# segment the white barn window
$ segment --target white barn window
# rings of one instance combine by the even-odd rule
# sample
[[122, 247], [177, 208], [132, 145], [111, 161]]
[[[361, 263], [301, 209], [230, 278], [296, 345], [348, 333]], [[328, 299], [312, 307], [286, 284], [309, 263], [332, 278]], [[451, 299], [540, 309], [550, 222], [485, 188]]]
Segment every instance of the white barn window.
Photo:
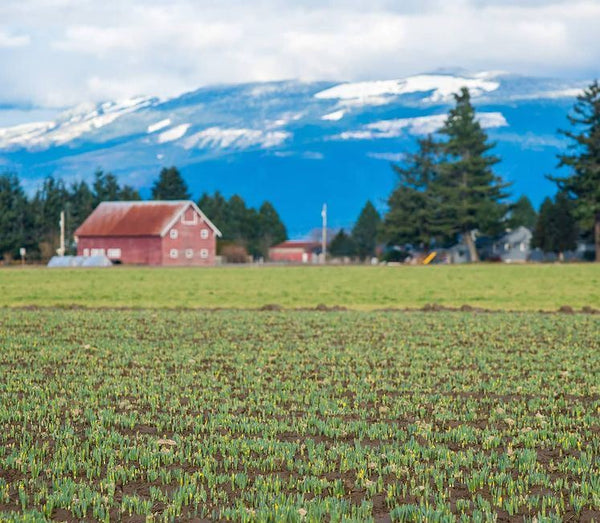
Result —
[[121, 257], [121, 249], [119, 248], [109, 248], [107, 251], [107, 257], [111, 259], [120, 259]]
[[200, 257], [204, 259], [208, 258], [208, 250], [206, 249], [201, 249], [200, 253]]
[[194, 211], [190, 220], [189, 216], [187, 219], [186, 216], [187, 212], [181, 216], [181, 223], [185, 225], [196, 225], [198, 221], [198, 217], [196, 213]]
[[201, 232], [201, 238], [203, 239], [207, 239], [209, 237], [209, 233], [208, 229], [202, 229]]
[[178, 257], [178, 253], [177, 249], [171, 249], [170, 252], [170, 258], [175, 259]]
[[173, 239], [177, 239], [178, 237], [178, 231], [175, 229], [171, 229], [170, 232], [170, 238]]
[[193, 250], [191, 249], [186, 249], [185, 252], [185, 256], [188, 260], [189, 259], [193, 258]]

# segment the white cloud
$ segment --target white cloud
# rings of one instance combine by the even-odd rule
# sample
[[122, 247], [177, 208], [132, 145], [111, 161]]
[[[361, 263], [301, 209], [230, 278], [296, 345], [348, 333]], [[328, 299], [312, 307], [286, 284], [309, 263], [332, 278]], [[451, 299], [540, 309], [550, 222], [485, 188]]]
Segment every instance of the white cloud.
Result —
[[238, 0], [123, 0], [119, 2], [100, 2], [92, 0], [1, 0], [0, 7], [0, 101], [27, 102], [60, 107], [83, 101], [130, 97], [139, 94], [167, 96], [213, 83], [272, 80], [284, 78], [321, 79], [358, 81], [397, 78], [447, 66], [461, 66], [471, 70], [502, 69], [517, 73], [589, 78], [600, 74], [600, 33], [596, 27], [600, 16], [600, 4], [597, 0], [507, 1], [494, 0], [418, 1], [371, 0], [366, 8], [364, 1], [309, 0], [300, 3], [289, 0], [260, 0], [249, 2]]
[[30, 39], [29, 35], [12, 35], [0, 30], [0, 48], [10, 48], [21, 47], [26, 46], [30, 44]]

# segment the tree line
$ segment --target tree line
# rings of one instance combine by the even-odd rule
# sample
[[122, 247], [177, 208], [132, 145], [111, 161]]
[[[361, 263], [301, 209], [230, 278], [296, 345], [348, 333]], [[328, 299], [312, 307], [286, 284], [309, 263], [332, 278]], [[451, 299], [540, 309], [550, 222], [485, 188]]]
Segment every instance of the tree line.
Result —
[[[559, 158], [558, 167], [569, 169], [566, 176], [547, 176], [557, 184], [558, 192], [554, 198], [545, 198], [538, 214], [525, 196], [510, 204], [508, 186], [493, 170], [500, 158], [492, 153], [495, 144], [490, 142], [477, 117], [468, 89], [464, 88], [458, 93], [441, 129], [433, 134], [417, 141], [416, 151], [405, 155], [403, 163], [391, 165], [397, 175], [397, 185], [387, 199], [387, 211], [382, 218], [371, 202], [367, 202], [350, 233], [340, 230], [332, 239], [329, 248], [330, 255], [365, 259], [375, 255], [378, 242], [393, 246], [410, 244], [426, 251], [463, 241], [467, 247], [472, 261], [479, 260], [475, 235], [497, 236], [508, 229], [523, 225], [533, 230], [532, 247], [559, 254], [575, 248], [578, 238], [595, 242], [595, 259], [600, 262], [600, 86], [596, 80], [579, 95], [568, 118], [572, 129], [559, 131], [570, 141], [570, 147]], [[32, 198], [27, 197], [16, 174], [6, 173], [0, 177], [0, 253], [5, 260], [16, 257], [20, 247], [25, 247], [34, 258], [49, 258], [56, 250], [58, 234], [58, 217], [62, 209], [66, 214], [66, 237], [70, 236], [100, 201], [141, 199], [139, 193], [128, 185], [121, 186], [114, 175], [98, 170], [91, 185], [81, 181], [69, 185], [51, 176], [45, 179]], [[267, 257], [269, 247], [288, 238], [285, 227], [271, 203], [265, 202], [257, 209], [249, 208], [239, 195], [227, 199], [217, 191], [213, 194], [203, 194], [197, 204], [222, 231], [221, 250], [227, 249], [242, 259], [248, 254], [255, 257]], [[176, 167], [163, 168], [151, 189], [152, 199], [190, 199], [190, 192]]]
[[546, 176], [557, 184], [557, 194], [544, 200], [538, 213], [526, 196], [522, 196], [513, 203], [509, 201], [509, 185], [494, 172], [494, 167], [501, 159], [490, 152], [494, 147], [478, 120], [468, 89], [464, 88], [455, 96], [455, 106], [450, 110], [441, 130], [417, 141], [416, 151], [405, 155], [403, 162], [391, 165], [397, 176], [396, 186], [387, 199], [387, 210], [381, 218], [370, 201], [366, 203], [350, 233], [339, 230], [328, 248], [332, 256], [364, 259], [376, 255], [376, 246], [410, 246], [424, 251], [451, 246], [462, 240], [467, 247], [472, 261], [480, 260], [475, 236], [496, 237], [508, 230], [523, 226], [532, 231], [531, 247], [562, 257], [563, 253], [576, 248], [578, 239], [595, 243], [595, 259], [600, 262], [600, 86], [596, 80], [579, 96], [568, 119], [573, 129], [558, 131], [571, 141], [568, 152], [558, 156], [558, 167], [566, 167], [570, 172], [565, 176]]
[[[65, 233], [67, 253], [73, 254], [77, 251], [72, 235], [98, 204], [104, 201], [131, 201], [142, 200], [139, 192], [128, 185], [121, 185], [114, 174], [97, 169], [91, 184], [81, 181], [66, 184], [62, 179], [49, 176], [44, 179], [32, 197], [27, 196], [16, 173], [0, 173], [0, 256], [6, 262], [18, 258], [21, 247], [26, 249], [28, 259], [46, 260], [55, 254], [59, 241], [59, 219], [61, 211], [65, 211]], [[234, 195], [227, 200], [217, 191], [214, 195], [203, 194], [197, 204], [223, 233], [222, 246], [235, 245], [239, 254], [257, 257], [267, 256], [269, 246], [287, 239], [286, 229], [273, 205], [266, 201], [257, 209], [248, 206], [240, 196]], [[156, 200], [188, 200], [192, 196], [177, 167], [168, 167], [161, 170], [151, 189], [151, 199]]]
[[479, 259], [475, 241], [476, 235], [496, 236], [511, 228], [523, 225], [533, 230], [532, 246], [547, 252], [561, 253], [575, 248], [578, 238], [591, 239], [595, 244], [595, 259], [600, 262], [600, 86], [596, 80], [578, 97], [569, 120], [573, 130], [559, 131], [571, 141], [568, 152], [559, 156], [559, 166], [570, 170], [567, 176], [547, 176], [557, 184], [558, 192], [554, 199], [546, 198], [537, 214], [527, 197], [522, 197], [513, 204], [508, 201], [510, 187], [493, 171], [500, 158], [491, 153], [494, 146], [479, 123], [467, 89], [463, 88], [455, 97], [455, 106], [450, 110], [442, 128], [437, 133], [418, 140], [416, 151], [406, 155], [403, 162], [392, 166], [397, 175], [397, 184], [387, 201], [388, 210], [378, 231], [379, 240], [389, 245], [411, 245], [420, 247], [426, 251], [436, 247], [452, 245], [460, 238], [467, 246], [472, 262]]

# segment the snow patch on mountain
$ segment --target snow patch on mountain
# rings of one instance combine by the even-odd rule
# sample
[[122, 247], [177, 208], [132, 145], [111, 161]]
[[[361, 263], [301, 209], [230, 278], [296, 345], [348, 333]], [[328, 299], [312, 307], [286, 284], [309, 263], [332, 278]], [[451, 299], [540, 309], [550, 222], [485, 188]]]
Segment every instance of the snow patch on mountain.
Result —
[[516, 95], [512, 95], [511, 100], [526, 100], [549, 99], [574, 98], [583, 93], [583, 88], [564, 88], [566, 89], [561, 89], [545, 91]]
[[49, 121], [45, 122], [37, 122], [18, 125], [0, 129], [0, 148], [10, 148], [14, 146], [19, 146], [39, 139], [40, 136], [52, 129], [57, 125], [54, 122]]
[[266, 131], [254, 129], [242, 128], [230, 128], [212, 127], [203, 130], [188, 137], [183, 143], [183, 147], [187, 149], [196, 148], [202, 148], [223, 149], [227, 148], [238, 149], [246, 149], [255, 146], [259, 146], [263, 148], [269, 148], [277, 146], [281, 144], [291, 137], [291, 133], [284, 131]]
[[151, 104], [154, 99], [146, 97], [137, 97], [131, 99], [114, 102], [108, 102], [97, 105], [93, 104], [82, 104], [60, 114], [56, 120], [51, 122], [37, 122], [29, 124], [24, 124], [0, 129], [0, 149], [25, 148], [29, 150], [37, 149], [42, 150], [54, 146], [67, 144], [85, 134], [108, 125], [124, 115], [138, 110]]
[[[380, 138], [394, 138], [403, 135], [405, 132], [412, 135], [423, 135], [433, 133], [440, 129], [443, 125], [447, 117], [446, 113], [429, 116], [384, 120], [371, 123], [364, 126], [358, 130], [343, 132], [333, 138], [345, 140], [353, 139], [358, 140], [362, 140]], [[477, 115], [477, 118], [483, 128], [492, 128], [508, 126], [508, 124], [501, 112], [482, 112]]]
[[278, 119], [272, 120], [266, 120], [265, 124], [267, 128], [273, 128], [282, 127], [292, 122], [300, 120], [304, 115], [306, 113], [300, 112], [288, 112], [280, 115]]
[[330, 121], [337, 121], [341, 119], [342, 119], [346, 112], [346, 111], [342, 109], [343, 110], [338, 110], [324, 115], [320, 118], [323, 120]]
[[151, 134], [170, 125], [171, 125], [171, 119], [167, 118], [153, 124], [149, 125], [147, 129], [147, 133]]
[[315, 94], [314, 96], [319, 99], [337, 99], [341, 105], [380, 105], [391, 102], [396, 96], [413, 93], [424, 92], [431, 92], [431, 95], [422, 101], [431, 103], [447, 101], [463, 87], [468, 87], [473, 97], [499, 89], [499, 82], [483, 77], [457, 77], [445, 75], [417, 75], [402, 79], [381, 81], [371, 81], [340, 84]]
[[374, 159], [383, 160], [390, 162], [398, 162], [402, 161], [405, 157], [405, 153], [397, 152], [368, 152], [367, 156]]
[[185, 123], [171, 128], [159, 134], [157, 139], [158, 143], [164, 143], [171, 142], [177, 140], [183, 137], [187, 132], [191, 124]]

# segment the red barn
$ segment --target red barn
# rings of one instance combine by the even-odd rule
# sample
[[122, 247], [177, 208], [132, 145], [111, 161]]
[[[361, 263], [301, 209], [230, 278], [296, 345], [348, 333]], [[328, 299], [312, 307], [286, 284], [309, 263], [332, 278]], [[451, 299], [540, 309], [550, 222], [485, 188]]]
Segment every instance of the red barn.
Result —
[[317, 242], [307, 241], [301, 241], [291, 240], [280, 243], [274, 246], [269, 249], [269, 257], [270, 261], [279, 262], [304, 263], [318, 263], [321, 250], [321, 244]]
[[170, 266], [199, 265], [214, 265], [216, 253], [216, 239], [222, 235], [217, 228], [192, 201], [132, 201], [128, 202], [102, 202], [75, 232], [78, 255], [86, 256], [104, 254], [111, 260], [127, 264], [161, 265]]

